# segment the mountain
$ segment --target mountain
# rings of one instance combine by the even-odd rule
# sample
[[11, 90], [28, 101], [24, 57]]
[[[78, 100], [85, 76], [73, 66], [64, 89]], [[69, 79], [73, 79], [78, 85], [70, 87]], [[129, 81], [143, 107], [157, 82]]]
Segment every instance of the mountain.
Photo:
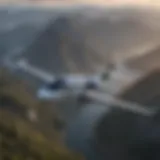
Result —
[[65, 16], [64, 14], [59, 15], [56, 19], [50, 20], [50, 22], [43, 31], [42, 30], [33, 43], [24, 51], [22, 55], [26, 57], [31, 63], [35, 65], [51, 72], [52, 73], [75, 72], [93, 72], [98, 71], [104, 67], [107, 67], [107, 63], [120, 63], [127, 59], [138, 56], [145, 53], [152, 48], [159, 46], [160, 32], [159, 28], [160, 24], [158, 21], [160, 17], [158, 13], [153, 11], [150, 9], [129, 8], [117, 9], [109, 8], [105, 10], [96, 9], [91, 7], [90, 11], [84, 8], [77, 11], [77, 12], [74, 11], [66, 12]]

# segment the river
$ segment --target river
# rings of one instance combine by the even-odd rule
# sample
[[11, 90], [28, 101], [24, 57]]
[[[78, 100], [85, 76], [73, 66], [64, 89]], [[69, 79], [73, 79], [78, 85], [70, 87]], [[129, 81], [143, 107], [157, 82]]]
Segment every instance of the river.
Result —
[[103, 105], [95, 104], [88, 104], [83, 106], [78, 113], [72, 120], [69, 124], [67, 128], [66, 135], [66, 142], [69, 147], [70, 148], [78, 152], [82, 152], [87, 158], [88, 160], [92, 160], [96, 159], [97, 160], [98, 157], [97, 157], [92, 145], [92, 141], [94, 137], [94, 130], [100, 119], [105, 113], [109, 111], [109, 107]]

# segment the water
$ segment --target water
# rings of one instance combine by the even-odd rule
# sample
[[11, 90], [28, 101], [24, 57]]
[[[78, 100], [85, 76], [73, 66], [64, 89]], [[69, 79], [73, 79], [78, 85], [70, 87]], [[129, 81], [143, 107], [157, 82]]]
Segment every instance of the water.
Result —
[[69, 147], [70, 148], [78, 152], [81, 152], [88, 160], [92, 160], [97, 159], [96, 154], [92, 147], [91, 143], [93, 139], [94, 135], [94, 129], [96, 126], [101, 117], [107, 112], [109, 111], [109, 107], [95, 104], [89, 104], [87, 105], [86, 105], [80, 110], [78, 114], [69, 125], [67, 130], [66, 141], [66, 142]]

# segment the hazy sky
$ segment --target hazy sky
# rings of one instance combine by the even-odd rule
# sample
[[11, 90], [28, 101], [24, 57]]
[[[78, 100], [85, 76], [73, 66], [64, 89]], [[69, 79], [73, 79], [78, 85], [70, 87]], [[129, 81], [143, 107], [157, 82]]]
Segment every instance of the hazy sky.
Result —
[[133, 4], [137, 3], [135, 4], [140, 3], [138, 4], [145, 3], [160, 3], [160, 0], [59, 0], [61, 1], [57, 0], [35, 0], [37, 1], [32, 0], [28, 1], [29, 0], [0, 0], [0, 2], [32, 2], [37, 3], [35, 2], [40, 3], [40, 2], [49, 3], [54, 3], [58, 2], [63, 3], [74, 2], [78, 2], [93, 3], [100, 3], [113, 4], [126, 3], [130, 3], [128, 4], [133, 3]]
[[0, 4], [24, 4], [41, 5], [39, 6], [43, 5], [44, 7], [47, 6], [59, 5], [60, 4], [65, 5], [80, 4], [103, 5], [110, 5], [112, 6], [119, 5], [117, 6], [122, 5], [127, 5], [125, 4], [133, 5], [131, 4], [136, 5], [147, 5], [145, 4], [150, 5], [154, 5], [155, 7], [155, 5], [159, 6], [160, 4], [160, 0], [0, 0]]
[[[139, 4], [150, 3], [156, 4], [154, 3], [160, 3], [160, 0], [87, 0], [85, 1], [87, 2], [93, 2], [100, 3], [100, 2], [108, 4], [117, 4], [126, 3], [133, 4], [131, 3], [135, 4]], [[84, 1], [86, 0], [79, 0], [80, 1]]]

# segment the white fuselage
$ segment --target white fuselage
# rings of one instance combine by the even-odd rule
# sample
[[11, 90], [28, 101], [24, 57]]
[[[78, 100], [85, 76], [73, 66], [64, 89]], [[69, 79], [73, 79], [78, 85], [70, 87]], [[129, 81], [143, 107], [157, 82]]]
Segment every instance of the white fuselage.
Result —
[[64, 76], [64, 80], [67, 88], [58, 90], [51, 89], [46, 87], [45, 86], [39, 89], [37, 94], [39, 99], [57, 99], [69, 96], [70, 95], [74, 96], [78, 96], [78, 95], [83, 93], [84, 92], [86, 88], [86, 84], [89, 83], [94, 83], [98, 88], [100, 85], [100, 78], [97, 76], [88, 76], [80, 75], [76, 74], [78, 75], [70, 75]]

